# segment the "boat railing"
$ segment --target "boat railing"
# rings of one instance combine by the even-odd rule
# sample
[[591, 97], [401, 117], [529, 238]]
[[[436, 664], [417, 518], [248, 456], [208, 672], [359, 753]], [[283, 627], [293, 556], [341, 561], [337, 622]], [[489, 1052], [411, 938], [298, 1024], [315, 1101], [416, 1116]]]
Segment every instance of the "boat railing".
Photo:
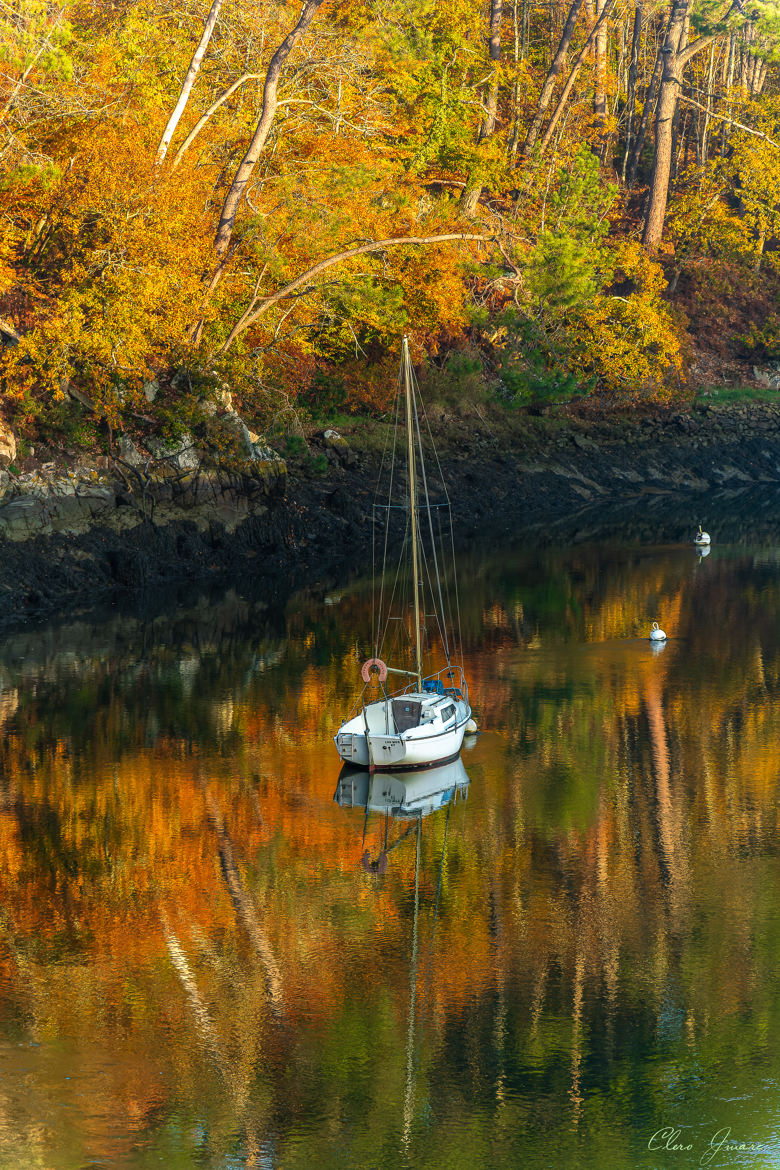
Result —
[[[450, 665], [435, 673], [426, 675], [422, 681], [422, 689], [424, 693], [435, 694], [468, 701], [468, 687], [462, 667]], [[405, 689], [408, 691], [416, 689], [416, 684], [411, 684]]]
[[[422, 691], [426, 694], [435, 694], [468, 701], [468, 687], [462, 667], [450, 665], [443, 668], [437, 672], [424, 675], [422, 681]], [[383, 696], [385, 700], [399, 698], [406, 694], [418, 692], [417, 680], [415, 678], [393, 689], [383, 688]], [[370, 684], [366, 684], [351, 710], [349, 718], [357, 711]]]

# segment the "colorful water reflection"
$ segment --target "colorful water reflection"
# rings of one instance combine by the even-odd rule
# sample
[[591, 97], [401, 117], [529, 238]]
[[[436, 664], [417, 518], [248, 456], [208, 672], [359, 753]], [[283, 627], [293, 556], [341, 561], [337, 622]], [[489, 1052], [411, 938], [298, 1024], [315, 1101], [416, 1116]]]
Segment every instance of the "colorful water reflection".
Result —
[[[705, 562], [688, 549], [637, 550], [617, 547], [507, 554], [466, 565], [461, 599], [467, 669], [482, 734], [462, 756], [463, 775], [399, 795], [391, 782], [345, 788], [330, 736], [353, 697], [370, 627], [370, 590], [360, 582], [298, 595], [280, 609], [232, 595], [145, 621], [128, 617], [11, 635], [0, 647], [0, 1166], [68, 1169], [85, 1166], [464, 1167], [673, 1167], [698, 1165], [775, 1166], [780, 1159], [778, 827], [780, 779], [780, 571], [774, 550], [715, 549]], [[656, 618], [671, 637], [660, 654], [646, 638]]]

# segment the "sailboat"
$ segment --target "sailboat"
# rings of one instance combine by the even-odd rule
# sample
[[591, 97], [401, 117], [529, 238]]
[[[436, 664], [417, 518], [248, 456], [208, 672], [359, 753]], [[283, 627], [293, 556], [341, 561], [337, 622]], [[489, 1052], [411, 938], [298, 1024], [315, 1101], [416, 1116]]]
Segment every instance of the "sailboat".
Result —
[[[454, 661], [445, 594], [440, 569], [440, 550], [434, 534], [433, 511], [450, 503], [436, 504], [430, 499], [417, 404], [417, 392], [407, 338], [403, 338], [395, 433], [401, 430], [400, 405], [404, 401], [406, 447], [407, 491], [403, 505], [407, 524], [401, 553], [410, 560], [412, 633], [409, 640], [413, 658], [413, 669], [386, 663], [380, 656], [387, 631], [393, 621], [395, 631], [406, 630], [405, 617], [390, 614], [396, 591], [393, 587], [386, 615], [383, 611], [388, 540], [383, 541], [385, 552], [373, 657], [363, 664], [361, 675], [365, 685], [359, 701], [360, 709], [342, 724], [333, 740], [344, 763], [372, 771], [411, 771], [444, 763], [458, 757], [466, 731], [476, 731], [469, 702], [468, 688], [462, 665]], [[433, 670], [424, 669], [423, 648], [427, 632], [427, 620], [432, 618], [439, 635], [442, 666]], [[385, 522], [389, 532], [393, 507], [392, 488], [399, 477], [394, 473], [395, 442]], [[407, 679], [396, 691], [386, 686], [389, 675]], [[428, 595], [423, 599], [423, 583], [428, 584]], [[399, 580], [400, 564], [394, 580]]]

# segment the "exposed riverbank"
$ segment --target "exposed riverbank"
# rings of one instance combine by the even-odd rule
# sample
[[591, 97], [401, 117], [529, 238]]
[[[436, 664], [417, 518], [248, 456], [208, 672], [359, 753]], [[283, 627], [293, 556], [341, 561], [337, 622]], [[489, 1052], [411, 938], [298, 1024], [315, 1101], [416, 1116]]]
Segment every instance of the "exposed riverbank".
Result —
[[[320, 433], [309, 437], [308, 450], [291, 459], [238, 466], [235, 470], [176, 472], [164, 467], [131, 474], [120, 468], [38, 469], [21, 477], [7, 476], [0, 490], [0, 623], [8, 625], [163, 590], [178, 582], [229, 581], [277, 594], [319, 578], [326, 580], [357, 571], [370, 560], [370, 513], [382, 443], [382, 425], [361, 423], [342, 428], [343, 445]], [[573, 412], [537, 417], [480, 409], [435, 413], [432, 422], [453, 505], [458, 543], [463, 546], [531, 540], [541, 543], [595, 539], [618, 524], [641, 541], [687, 540], [699, 520], [723, 541], [749, 538], [751, 510], [759, 509], [765, 521], [780, 497], [780, 405], [754, 404], [591, 417]]]

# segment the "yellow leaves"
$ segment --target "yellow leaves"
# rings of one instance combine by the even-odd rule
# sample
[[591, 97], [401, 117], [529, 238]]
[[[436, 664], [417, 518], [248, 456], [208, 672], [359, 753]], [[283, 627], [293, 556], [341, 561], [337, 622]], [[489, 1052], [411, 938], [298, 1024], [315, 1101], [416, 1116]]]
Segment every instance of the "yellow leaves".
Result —
[[109, 126], [98, 137], [90, 127], [69, 131], [68, 148], [74, 151], [72, 164], [52, 196], [42, 193], [32, 214], [45, 225], [25, 243], [16, 242], [15, 271], [16, 296], [39, 303], [35, 321], [18, 347], [4, 356], [4, 372], [13, 396], [31, 412], [34, 398], [39, 404], [64, 402], [66, 384], [79, 385], [114, 422], [124, 401], [130, 405], [144, 378], [160, 363], [167, 363], [172, 348], [180, 345], [201, 295], [201, 276], [211, 258], [210, 224], [196, 190], [171, 183], [153, 186], [146, 158], [136, 139], [118, 126]]
[[666, 279], [660, 266], [647, 255], [637, 241], [626, 241], [617, 248], [616, 281], [633, 286], [633, 290], [622, 295], [605, 292], [595, 297], [592, 303], [576, 314], [573, 323], [573, 346], [576, 364], [590, 371], [605, 389], [624, 392], [651, 392], [656, 396], [663, 396], [668, 386], [669, 378], [679, 373], [682, 367], [680, 328], [661, 295], [666, 286]]
[[721, 160], [716, 160], [703, 169], [697, 168], [681, 176], [679, 192], [670, 200], [666, 221], [666, 234], [673, 245], [678, 262], [693, 255], [718, 257], [730, 260], [742, 260], [750, 253], [749, 230], [744, 220], [729, 207], [727, 199], [730, 185]]
[[[258, 118], [264, 65], [290, 22], [290, 5], [234, 0], [223, 12], [171, 149], [174, 153], [200, 117], [240, 76], [249, 76], [208, 119], [175, 173], [151, 166], [159, 134], [186, 72], [209, 2], [192, 0], [174, 20], [160, 0], [96, 9], [90, 0], [73, 0], [75, 76], [44, 96], [58, 116], [37, 118], [38, 147], [54, 169], [0, 192], [0, 293], [23, 309], [26, 346], [6, 362], [16, 396], [61, 403], [63, 378], [79, 383], [108, 408], [150, 372], [181, 363], [194, 321], [203, 318], [202, 353], [216, 353], [255, 295], [261, 301], [323, 259], [370, 239], [458, 231], [465, 223], [457, 197], [469, 181], [486, 189], [477, 211], [518, 255], [551, 230], [589, 244], [605, 235], [611, 195], [605, 167], [595, 162], [578, 189], [570, 183], [556, 203], [554, 171], [575, 172], [595, 135], [619, 147], [623, 124], [593, 113], [594, 86], [613, 96], [623, 75], [610, 64], [585, 63], [579, 95], [567, 107], [554, 157], [516, 162], [530, 110], [522, 94], [536, 91], [548, 58], [535, 43], [533, 20], [513, 49], [505, 5], [501, 62], [488, 59], [489, 13], [469, 0], [372, 3], [362, 0], [327, 6], [284, 68], [273, 130], [246, 192], [236, 223], [235, 247], [215, 294], [204, 304], [204, 290], [214, 269], [213, 239], [222, 199]], [[361, 257], [335, 268], [255, 320], [223, 367], [238, 393], [266, 385], [266, 372], [293, 353], [310, 363], [344, 361], [360, 346], [381, 365], [383, 348], [404, 324], [431, 353], [442, 335], [462, 333], [474, 287], [472, 253], [455, 245]], [[596, 293], [573, 317], [573, 358], [606, 385], [660, 385], [681, 361], [676, 328], [662, 301], [664, 274], [628, 243], [619, 262], [635, 290], [623, 297]], [[777, 161], [764, 146], [733, 135], [733, 174], [717, 168], [685, 178], [670, 211], [670, 233], [679, 256], [698, 249], [747, 256], [766, 227]], [[739, 172], [746, 200], [738, 215], [722, 198]], [[480, 144], [478, 131], [496, 95], [495, 133]], [[278, 374], [278, 390], [295, 395], [297, 370]], [[502, 260], [483, 253], [491, 290]], [[561, 311], [554, 327], [569, 328]]]
[[664, 292], [667, 286], [666, 276], [660, 265], [650, 257], [637, 240], [623, 240], [615, 246], [612, 253], [617, 271], [623, 276], [636, 284], [638, 290], [648, 297], [657, 298]]
[[780, 150], [766, 142], [744, 134], [736, 141], [732, 160], [734, 168], [738, 176], [744, 221], [752, 236], [751, 243], [758, 244], [758, 255], [762, 253], [765, 239], [780, 234]]

